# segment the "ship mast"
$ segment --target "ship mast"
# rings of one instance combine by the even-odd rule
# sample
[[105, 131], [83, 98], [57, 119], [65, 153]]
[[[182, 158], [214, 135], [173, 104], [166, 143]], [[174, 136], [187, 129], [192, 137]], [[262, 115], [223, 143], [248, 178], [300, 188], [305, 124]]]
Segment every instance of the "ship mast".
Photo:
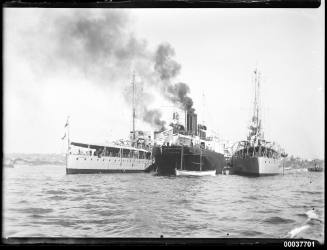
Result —
[[253, 142], [255, 143], [258, 142], [258, 139], [262, 139], [261, 122], [260, 114], [261, 116], [260, 107], [260, 75], [261, 77], [260, 71], [259, 73], [257, 69], [255, 69], [254, 74], [254, 80], [255, 90], [254, 103], [253, 110], [252, 123], [250, 127], [250, 130], [249, 139], [253, 138]]
[[257, 79], [257, 112], [257, 135], [259, 139], [263, 139], [262, 128], [261, 111], [261, 95], [260, 90], [261, 72], [258, 72]]
[[202, 96], [202, 125], [206, 124], [205, 123], [205, 96], [203, 91]]
[[132, 114], [133, 118], [133, 139], [132, 146], [134, 146], [135, 142], [135, 73], [133, 70], [132, 85], [133, 93], [132, 102], [133, 108], [132, 107], [133, 116]]
[[256, 127], [258, 127], [259, 117], [259, 88], [258, 73], [257, 69], [254, 71], [255, 75], [255, 91], [254, 108], [254, 120]]

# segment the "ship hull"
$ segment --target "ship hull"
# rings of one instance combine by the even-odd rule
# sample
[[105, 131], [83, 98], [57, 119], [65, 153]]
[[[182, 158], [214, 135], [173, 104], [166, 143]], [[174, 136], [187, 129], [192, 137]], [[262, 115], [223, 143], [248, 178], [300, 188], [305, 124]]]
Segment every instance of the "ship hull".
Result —
[[12, 164], [4, 164], [3, 166], [7, 168], [14, 168], [14, 165]]
[[282, 173], [281, 165], [281, 161], [280, 159], [276, 159], [265, 157], [246, 157], [242, 158], [237, 158], [232, 159], [232, 170], [233, 174], [252, 176], [262, 176], [277, 175]]
[[154, 147], [153, 152], [153, 156], [155, 160], [154, 164], [152, 165], [152, 169], [157, 172], [158, 175], [176, 175], [175, 169], [181, 170], [196, 171], [200, 171], [200, 161], [201, 163], [201, 171], [206, 171], [215, 170], [217, 174], [222, 173], [222, 170], [226, 164], [225, 160], [224, 155], [207, 149], [202, 150], [202, 155], [199, 148], [190, 147], [184, 146], [182, 150], [181, 146], [164, 146], [160, 147]]
[[92, 156], [68, 155], [67, 157], [66, 174], [83, 174], [106, 173], [132, 173], [143, 172], [152, 164], [152, 160], [148, 159], [123, 158], [115, 157], [102, 157]]
[[317, 167], [314, 167], [306, 169], [310, 172], [323, 172], [323, 168]]

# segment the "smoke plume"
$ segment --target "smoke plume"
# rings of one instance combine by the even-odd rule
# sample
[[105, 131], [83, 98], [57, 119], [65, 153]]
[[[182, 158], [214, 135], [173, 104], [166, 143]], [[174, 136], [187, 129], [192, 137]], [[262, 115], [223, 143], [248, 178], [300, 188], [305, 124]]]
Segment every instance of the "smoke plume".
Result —
[[[174, 60], [175, 52], [171, 45], [167, 43], [160, 44], [153, 52], [149, 49], [145, 40], [137, 39], [129, 29], [132, 20], [126, 11], [118, 10], [101, 10], [97, 9], [89, 10], [56, 11], [56, 15], [50, 14], [45, 15], [37, 28], [33, 31], [29, 30], [29, 35], [38, 36], [41, 40], [45, 37], [51, 38], [39, 44], [28, 44], [28, 52], [32, 58], [40, 58], [51, 72], [58, 73], [57, 71], [70, 69], [85, 74], [88, 79], [100, 87], [110, 89], [110, 91], [123, 89], [124, 98], [128, 104], [132, 104], [131, 87], [131, 80], [133, 70], [142, 81], [135, 84], [137, 93], [135, 99], [137, 117], [159, 129], [164, 129], [165, 123], [162, 119], [161, 110], [148, 108], [153, 99], [150, 91], [154, 90], [173, 103], [184, 109], [192, 109], [193, 101], [189, 96], [190, 88], [186, 83], [173, 83], [174, 79], [180, 73], [181, 65]], [[40, 29], [45, 35], [41, 36]]]
[[193, 104], [193, 100], [188, 96], [187, 95], [190, 91], [190, 89], [188, 85], [184, 83], [177, 83], [173, 85], [169, 85], [167, 89], [167, 93], [166, 93], [169, 99], [174, 103], [178, 105], [182, 108], [186, 110], [190, 110], [192, 108]]
[[144, 121], [154, 125], [161, 131], [165, 129], [165, 126], [166, 122], [161, 120], [161, 117], [162, 115], [160, 111], [156, 109], [149, 109], [145, 108], [144, 112], [144, 116], [143, 117]]
[[160, 79], [164, 81], [168, 81], [173, 78], [180, 72], [181, 66], [175, 61], [171, 58], [175, 55], [175, 52], [173, 48], [168, 44], [162, 44], [158, 46], [158, 47], [155, 54], [155, 64], [154, 68], [155, 70], [159, 75]]
[[175, 53], [174, 49], [168, 44], [162, 44], [157, 47], [155, 58], [155, 64], [154, 68], [160, 79], [159, 83], [159, 87], [163, 94], [165, 98], [172, 102], [172, 103], [177, 104], [180, 108], [188, 110], [192, 109], [193, 103], [192, 99], [188, 95], [190, 91], [189, 86], [185, 83], [177, 83], [173, 84], [172, 81], [179, 73], [182, 66], [174, 60], [173, 57]]

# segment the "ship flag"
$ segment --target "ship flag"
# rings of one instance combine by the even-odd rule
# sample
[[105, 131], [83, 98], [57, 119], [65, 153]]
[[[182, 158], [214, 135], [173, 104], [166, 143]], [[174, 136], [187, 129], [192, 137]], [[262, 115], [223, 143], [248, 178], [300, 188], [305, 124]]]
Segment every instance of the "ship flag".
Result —
[[66, 132], [63, 137], [60, 139], [64, 140], [66, 136]]
[[69, 124], [69, 118], [68, 116], [65, 126], [65, 129]]

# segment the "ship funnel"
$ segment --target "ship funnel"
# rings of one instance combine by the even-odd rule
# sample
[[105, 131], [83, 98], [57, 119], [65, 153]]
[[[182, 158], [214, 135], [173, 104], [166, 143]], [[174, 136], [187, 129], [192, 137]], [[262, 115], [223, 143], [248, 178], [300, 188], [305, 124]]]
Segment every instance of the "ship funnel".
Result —
[[197, 135], [197, 115], [198, 114], [194, 113], [194, 109], [189, 109], [191, 110], [186, 111], [186, 127], [187, 133], [193, 135]]

